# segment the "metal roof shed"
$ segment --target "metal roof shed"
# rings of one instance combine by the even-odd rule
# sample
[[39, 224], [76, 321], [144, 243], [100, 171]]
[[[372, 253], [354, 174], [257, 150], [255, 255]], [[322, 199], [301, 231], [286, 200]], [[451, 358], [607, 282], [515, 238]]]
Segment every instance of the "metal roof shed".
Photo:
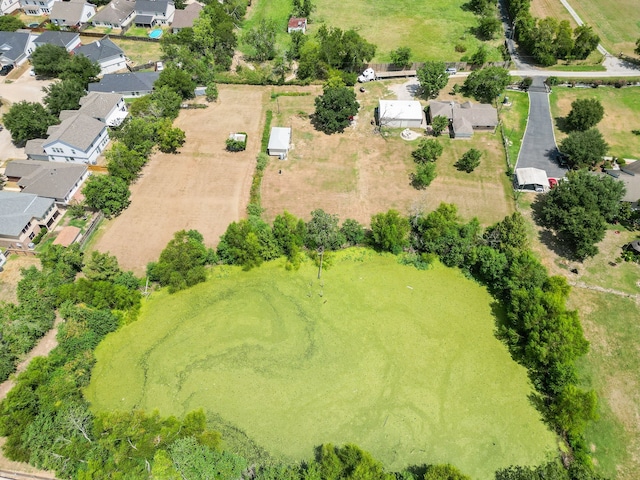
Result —
[[291, 142], [291, 128], [285, 127], [272, 127], [268, 144], [267, 153], [271, 156], [278, 156], [282, 159], [286, 158]]
[[541, 193], [549, 189], [549, 183], [547, 175], [545, 171], [537, 168], [518, 168], [515, 172], [517, 185], [518, 189], [535, 191]]
[[419, 101], [393, 100], [380, 100], [378, 113], [380, 125], [395, 128], [418, 128], [422, 126], [423, 118], [423, 109]]

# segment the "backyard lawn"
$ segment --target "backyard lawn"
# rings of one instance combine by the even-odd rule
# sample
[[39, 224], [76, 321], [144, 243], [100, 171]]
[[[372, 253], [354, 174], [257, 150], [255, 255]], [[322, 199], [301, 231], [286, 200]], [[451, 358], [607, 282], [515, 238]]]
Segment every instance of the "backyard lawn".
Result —
[[287, 271], [281, 259], [246, 272], [236, 267], [215, 267], [208, 282], [173, 295], [158, 290], [144, 303], [139, 320], [108, 336], [96, 350], [97, 361], [86, 395], [95, 411], [137, 408], [178, 415], [200, 408], [246, 435], [277, 458], [300, 460], [312, 456], [314, 447], [324, 442], [355, 442], [393, 469], [426, 463], [453, 463], [474, 478], [489, 479], [496, 468], [514, 464], [537, 464], [555, 454], [556, 442], [527, 397], [531, 392], [525, 369], [513, 362], [505, 346], [494, 335], [496, 309], [486, 290], [457, 271], [435, 264], [427, 272], [398, 264], [396, 257], [361, 249], [351, 249], [331, 255], [330, 266], [318, 281], [316, 264], [307, 259], [298, 271]]
[[[478, 24], [477, 17], [470, 11], [462, 8], [466, 0], [434, 0], [427, 2], [412, 0], [399, 0], [392, 2], [364, 2], [353, 0], [318, 0], [313, 3], [318, 7], [312, 15], [308, 31], [312, 35], [322, 22], [331, 27], [338, 27], [344, 30], [354, 28], [364, 39], [378, 46], [374, 62], [390, 62], [390, 51], [403, 46], [410, 47], [415, 61], [435, 60], [456, 61], [467, 55], [472, 55], [481, 43], [470, 30]], [[270, 1], [258, 1], [251, 9], [243, 28], [247, 30], [258, 24], [261, 19], [271, 19], [276, 21], [281, 31], [278, 41], [284, 48], [288, 43], [286, 28], [291, 9], [291, 0], [274, 0]], [[456, 45], [466, 48], [466, 52], [459, 52], [455, 50]], [[502, 42], [498, 39], [492, 43], [497, 47]]]
[[604, 108], [605, 114], [603, 119], [597, 126], [610, 146], [608, 154], [617, 157], [640, 159], [640, 135], [633, 134], [631, 130], [640, 130], [640, 87], [630, 87], [618, 89], [612, 87], [586, 88], [576, 88], [554, 87], [550, 98], [552, 115], [556, 121], [556, 138], [559, 143], [566, 135], [557, 128], [558, 119], [566, 116], [571, 109], [571, 104], [575, 99], [594, 98], [599, 99]]

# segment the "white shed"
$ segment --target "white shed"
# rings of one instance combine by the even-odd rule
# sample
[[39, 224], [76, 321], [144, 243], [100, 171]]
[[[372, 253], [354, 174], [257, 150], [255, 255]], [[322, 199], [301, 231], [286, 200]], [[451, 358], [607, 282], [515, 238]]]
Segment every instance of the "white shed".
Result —
[[422, 126], [424, 114], [422, 106], [419, 101], [395, 100], [380, 100], [378, 113], [379, 125], [396, 128], [418, 128]]
[[288, 152], [290, 147], [291, 139], [291, 128], [285, 127], [272, 127], [269, 139], [267, 153], [271, 156], [278, 156], [282, 159], [286, 158]]
[[547, 175], [545, 171], [537, 168], [517, 168], [515, 171], [517, 189], [522, 190], [529, 190], [541, 193], [547, 191], [549, 188], [549, 183]]

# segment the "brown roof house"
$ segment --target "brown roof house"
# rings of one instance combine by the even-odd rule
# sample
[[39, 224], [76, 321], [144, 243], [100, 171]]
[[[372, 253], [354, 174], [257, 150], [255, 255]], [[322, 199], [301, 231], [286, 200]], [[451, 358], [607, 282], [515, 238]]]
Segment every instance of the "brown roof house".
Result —
[[174, 15], [172, 25], [172, 33], [177, 33], [184, 28], [188, 28], [193, 27], [194, 21], [198, 18], [203, 7], [200, 3], [195, 2], [188, 5], [184, 10], [180, 10], [176, 9]]
[[444, 116], [449, 119], [450, 129], [450, 136], [453, 138], [471, 138], [475, 131], [490, 131], [494, 132], [498, 124], [497, 110], [492, 106], [488, 104], [474, 104], [469, 101], [462, 103], [450, 101], [442, 101], [430, 100], [427, 112], [427, 123], [431, 124], [434, 117], [439, 116]]
[[118, 29], [126, 29], [133, 21], [135, 17], [135, 0], [113, 0], [106, 5], [94, 15], [90, 22], [95, 26], [102, 27], [108, 27]]
[[306, 33], [307, 23], [307, 18], [299, 18], [293, 17], [289, 19], [287, 31], [289, 33], [296, 31], [301, 31], [303, 34]]

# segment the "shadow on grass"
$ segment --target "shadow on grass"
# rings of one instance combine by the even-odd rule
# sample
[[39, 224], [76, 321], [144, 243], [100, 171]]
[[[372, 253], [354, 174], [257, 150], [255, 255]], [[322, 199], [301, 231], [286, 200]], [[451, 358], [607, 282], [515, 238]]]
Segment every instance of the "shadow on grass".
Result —
[[566, 134], [567, 134], [571, 133], [572, 129], [570, 127], [567, 117], [554, 117], [554, 120], [557, 128], [562, 132]]
[[539, 232], [538, 237], [541, 243], [548, 249], [557, 255], [567, 260], [574, 261], [582, 261], [576, 257], [572, 249], [567, 245], [562, 236], [555, 233], [545, 225], [541, 217], [541, 212], [546, 195], [539, 195], [537, 199], [531, 204], [532, 213], [532, 217], [536, 224], [537, 225], [543, 227]]

